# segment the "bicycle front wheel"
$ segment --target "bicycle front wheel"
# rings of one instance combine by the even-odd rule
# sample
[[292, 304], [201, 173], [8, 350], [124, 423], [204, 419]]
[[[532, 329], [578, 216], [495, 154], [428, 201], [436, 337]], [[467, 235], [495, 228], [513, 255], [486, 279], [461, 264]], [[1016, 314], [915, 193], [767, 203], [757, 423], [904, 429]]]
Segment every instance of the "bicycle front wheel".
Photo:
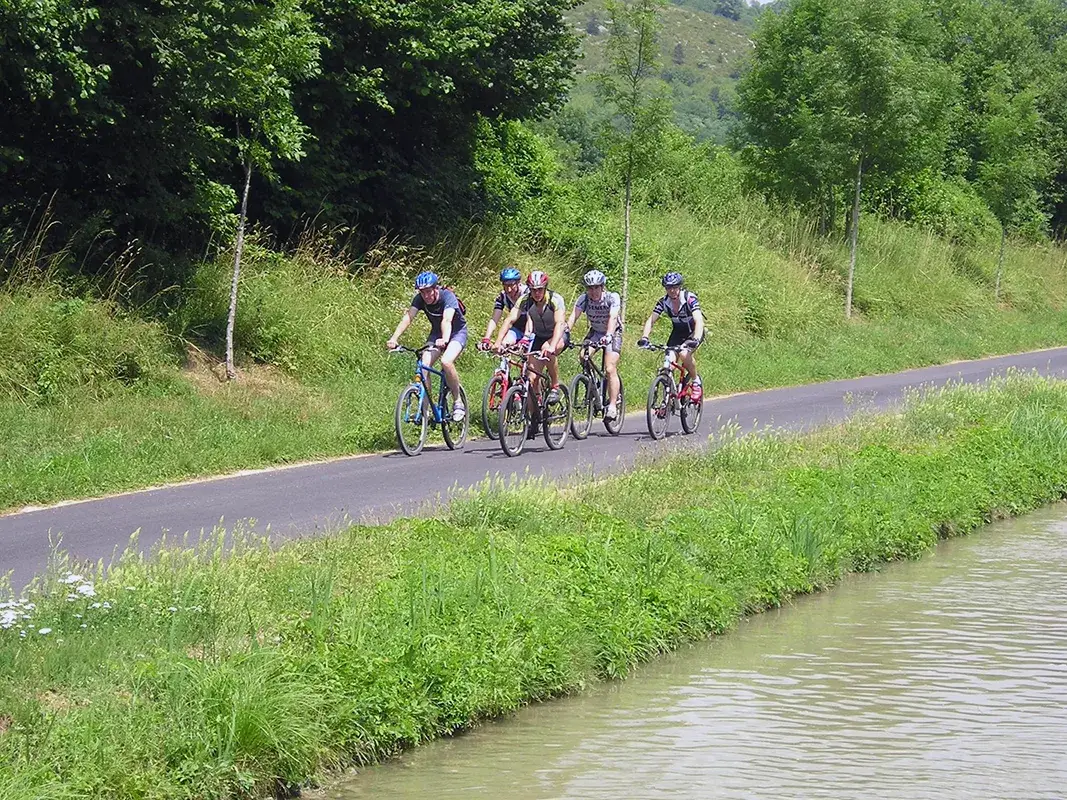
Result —
[[673, 391], [670, 377], [659, 373], [653, 380], [649, 389], [646, 410], [646, 417], [649, 434], [654, 439], [658, 440], [665, 436], [669, 427], [672, 410], [672, 399]]
[[429, 409], [427, 399], [419, 386], [413, 385], [407, 387], [400, 393], [395, 410], [395, 428], [399, 447], [408, 456], [418, 455], [424, 447], [427, 436]]
[[574, 437], [579, 440], [585, 439], [588, 435], [592, 424], [594, 404], [593, 389], [593, 383], [589, 376], [583, 373], [578, 373], [573, 379], [570, 385], [570, 401], [572, 417], [570, 429]]
[[551, 403], [546, 399], [542, 407], [541, 420], [545, 442], [551, 450], [557, 450], [563, 447], [572, 424], [572, 410], [569, 389], [562, 385], [558, 388], [559, 398]]
[[625, 419], [626, 410], [625, 391], [621, 379], [620, 377], [619, 388], [619, 392], [616, 405], [616, 417], [611, 420], [604, 420], [605, 427], [609, 434], [616, 436], [621, 432]]
[[503, 377], [499, 374], [495, 374], [487, 384], [483, 392], [481, 415], [483, 428], [487, 436], [491, 438], [498, 438], [499, 426], [499, 410], [502, 404], [505, 386]]
[[510, 458], [519, 455], [524, 447], [530, 422], [526, 412], [526, 395], [523, 386], [512, 386], [505, 395], [499, 411], [499, 439], [503, 450]]
[[682, 399], [680, 411], [680, 419], [683, 430], [687, 434], [691, 434], [697, 431], [702, 417], [703, 402], [696, 403], [692, 402], [688, 396]]
[[[449, 449], [456, 449], [462, 447], [466, 442], [469, 432], [469, 414], [465, 413], [461, 421], [453, 421], [452, 416], [454, 412], [455, 403], [451, 391], [446, 385], [444, 392], [442, 412], [443, 416], [442, 427], [442, 432], [445, 442]], [[466, 413], [467, 407], [467, 400], [465, 391], [461, 385], [460, 390], [460, 400]]]

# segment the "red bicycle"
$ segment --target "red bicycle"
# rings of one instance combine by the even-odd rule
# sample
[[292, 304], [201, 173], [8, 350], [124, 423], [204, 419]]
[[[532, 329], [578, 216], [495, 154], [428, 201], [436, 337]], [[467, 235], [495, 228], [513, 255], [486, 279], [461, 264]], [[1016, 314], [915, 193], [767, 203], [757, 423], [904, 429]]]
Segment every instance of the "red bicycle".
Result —
[[[510, 387], [518, 381], [526, 362], [520, 352], [509, 351], [501, 360], [501, 364], [490, 379], [483, 392], [481, 412], [482, 427], [488, 437], [495, 439], [499, 438], [499, 410]], [[479, 346], [481, 352], [496, 358], [500, 358], [494, 352]]]
[[[684, 348], [650, 344], [643, 349], [664, 352], [663, 364], [650, 385], [646, 408], [646, 416], [649, 433], [653, 439], [661, 439], [667, 434], [671, 417], [675, 412], [679, 413], [683, 430], [687, 434], [694, 433], [698, 428], [702, 413], [703, 402], [694, 402], [692, 398], [692, 385], [688, 377], [688, 372], [677, 360], [678, 352]], [[674, 375], [675, 370], [678, 374], [677, 381]]]

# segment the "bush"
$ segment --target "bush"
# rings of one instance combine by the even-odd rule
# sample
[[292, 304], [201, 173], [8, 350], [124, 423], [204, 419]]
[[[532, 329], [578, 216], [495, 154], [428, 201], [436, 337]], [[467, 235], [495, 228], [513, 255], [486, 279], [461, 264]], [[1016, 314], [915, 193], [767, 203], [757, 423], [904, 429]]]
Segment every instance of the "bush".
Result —
[[898, 212], [903, 218], [911, 220], [961, 245], [974, 245], [999, 239], [1000, 225], [992, 212], [970, 184], [961, 178], [947, 179], [926, 170], [909, 180], [901, 187], [897, 196]]

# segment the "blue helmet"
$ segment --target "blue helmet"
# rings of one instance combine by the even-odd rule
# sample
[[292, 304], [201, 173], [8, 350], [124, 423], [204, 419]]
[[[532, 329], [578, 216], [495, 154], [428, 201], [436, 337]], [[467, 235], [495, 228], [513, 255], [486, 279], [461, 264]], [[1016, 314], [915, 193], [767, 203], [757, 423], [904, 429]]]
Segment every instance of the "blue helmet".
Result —
[[666, 288], [675, 287], [679, 287], [683, 285], [684, 281], [683, 277], [680, 273], [671, 271], [665, 274], [662, 279], [662, 285]]
[[501, 282], [516, 282], [521, 281], [521, 274], [519, 270], [513, 266], [509, 266], [502, 270], [499, 277]]
[[431, 288], [437, 286], [439, 282], [439, 276], [435, 273], [431, 271], [425, 271], [418, 274], [415, 280], [415, 285], [416, 289], [420, 289]]

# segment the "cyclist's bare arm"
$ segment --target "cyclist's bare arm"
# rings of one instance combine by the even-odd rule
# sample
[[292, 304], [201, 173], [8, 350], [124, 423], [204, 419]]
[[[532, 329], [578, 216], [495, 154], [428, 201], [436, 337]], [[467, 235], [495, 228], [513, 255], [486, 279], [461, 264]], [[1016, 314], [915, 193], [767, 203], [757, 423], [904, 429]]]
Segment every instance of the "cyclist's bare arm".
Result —
[[583, 313], [576, 303], [566, 322], [566, 329], [572, 330], [577, 321], [578, 317]]
[[560, 350], [562, 343], [565, 322], [563, 308], [556, 308], [554, 315], [554, 324], [553, 335], [550, 341], [551, 352], [556, 354]]
[[699, 342], [703, 339], [704, 333], [705, 323], [703, 315], [700, 309], [693, 310], [694, 328], [692, 338]]
[[[499, 332], [495, 345], [497, 348], [501, 348], [507, 333], [514, 325], [517, 320], [520, 313], [520, 308], [518, 303], [510, 310], [507, 317], [502, 325], [500, 325]], [[527, 334], [530, 327], [530, 323], [528, 319], [527, 326]]]
[[409, 307], [401, 318], [392, 336], [387, 342], [388, 349], [394, 349], [400, 337], [409, 326], [419, 311], [414, 307]]
[[653, 327], [655, 323], [659, 318], [660, 314], [653, 312], [646, 321], [643, 329], [642, 338], [649, 338]]
[[451, 308], [445, 308], [442, 315], [441, 338], [446, 344], [451, 340], [452, 325], [455, 313], [455, 309]]
[[483, 338], [486, 339], [490, 339], [494, 330], [500, 322], [503, 310], [495, 308], [491, 318], [487, 324], [486, 332]]

